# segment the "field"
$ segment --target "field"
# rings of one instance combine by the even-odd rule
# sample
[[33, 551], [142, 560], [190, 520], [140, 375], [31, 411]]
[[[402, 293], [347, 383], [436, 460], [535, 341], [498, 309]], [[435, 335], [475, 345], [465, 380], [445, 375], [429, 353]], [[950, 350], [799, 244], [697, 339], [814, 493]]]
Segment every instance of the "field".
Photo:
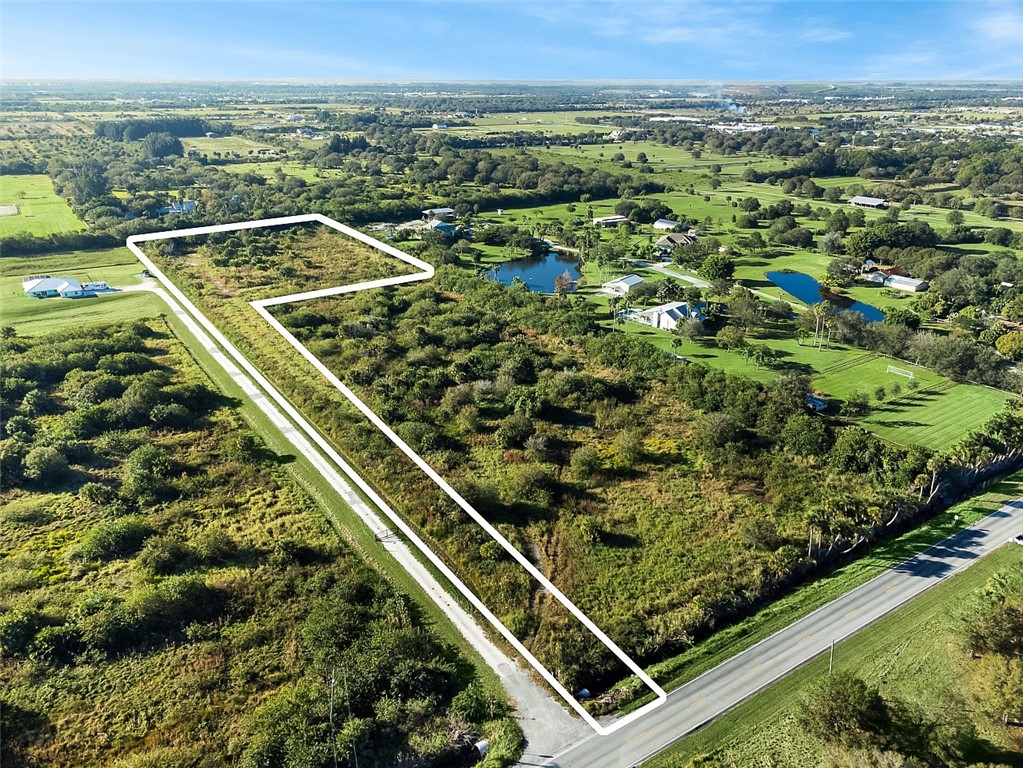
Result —
[[256, 152], [260, 149], [275, 149], [274, 145], [252, 141], [246, 138], [234, 136], [210, 138], [203, 137], [183, 138], [182, 143], [186, 153], [194, 149], [200, 153], [212, 156], [216, 151], [223, 155], [236, 152], [244, 156]]
[[113, 287], [134, 285], [138, 283], [141, 269], [137, 260], [125, 247], [105, 250], [71, 252], [66, 254], [26, 257], [11, 257], [0, 259], [0, 324], [14, 326], [20, 335], [36, 335], [66, 328], [152, 316], [164, 311], [166, 307], [158, 297], [148, 292], [116, 293], [81, 299], [35, 299], [24, 294], [21, 283], [23, 277], [34, 274], [49, 274], [75, 278], [81, 281], [106, 281]]
[[277, 169], [280, 168], [286, 176], [298, 177], [311, 184], [317, 183], [323, 179], [336, 178], [342, 176], [341, 172], [335, 169], [318, 169], [297, 161], [278, 161], [235, 163], [230, 164], [219, 167], [225, 172], [235, 174], [244, 174], [251, 173], [259, 175], [268, 180], [274, 178]]
[[18, 215], [0, 217], [0, 236], [27, 234], [42, 237], [49, 235], [83, 230], [85, 226], [63, 199], [54, 194], [52, 182], [46, 175], [7, 175], [0, 177], [0, 205], [18, 205]]
[[[853, 673], [878, 686], [884, 695], [899, 697], [934, 715], [943, 711], [950, 697], [966, 697], [965, 683], [970, 673], [969, 656], [958, 643], [957, 607], [992, 576], [1007, 567], [1023, 563], [1023, 549], [1007, 545], [964, 572], [918, 598], [870, 628], [837, 646], [835, 657], [835, 671]], [[646, 764], [654, 768], [676, 768], [701, 755], [714, 754], [723, 768], [758, 766], [781, 768], [814, 765], [822, 756], [822, 745], [804, 732], [798, 721], [801, 706], [828, 671], [828, 659], [822, 656]], [[987, 743], [973, 756], [976, 761], [1018, 764], [1023, 750], [1019, 734], [972, 714], [981, 738]]]

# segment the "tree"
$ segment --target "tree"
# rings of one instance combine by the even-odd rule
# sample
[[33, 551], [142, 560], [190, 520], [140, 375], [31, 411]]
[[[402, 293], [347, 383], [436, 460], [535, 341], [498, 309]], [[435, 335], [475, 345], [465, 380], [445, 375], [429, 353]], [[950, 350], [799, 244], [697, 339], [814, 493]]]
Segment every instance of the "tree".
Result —
[[946, 221], [953, 226], [962, 226], [965, 220], [964, 215], [961, 210], [951, 210], [946, 215]]
[[1014, 331], [1001, 335], [995, 342], [996, 348], [999, 352], [1012, 360], [1017, 361], [1023, 360], [1023, 332], [1019, 331]]
[[973, 677], [973, 689], [974, 695], [982, 711], [1005, 724], [1012, 722], [1017, 723], [1023, 720], [1023, 659], [1016, 657], [1007, 657], [996, 654], [986, 654], [976, 665]]
[[149, 158], [161, 158], [169, 156], [182, 156], [184, 153], [183, 146], [180, 140], [169, 133], [163, 132], [154, 132], [146, 135], [142, 140], [143, 154]]
[[741, 329], [735, 326], [729, 325], [718, 331], [714, 338], [719, 347], [730, 350], [741, 348], [745, 343], [745, 334]]
[[823, 235], [818, 242], [818, 247], [823, 253], [834, 256], [842, 253], [845, 248], [842, 236], [839, 232], [833, 231]]
[[699, 275], [705, 279], [710, 281], [721, 280], [728, 280], [732, 279], [735, 269], [735, 261], [725, 253], [711, 253], [704, 260], [698, 270]]
[[891, 714], [887, 704], [876, 688], [867, 685], [863, 680], [846, 673], [836, 673], [828, 678], [817, 690], [805, 706], [800, 720], [805, 730], [828, 744], [859, 749], [885, 745], [891, 724]]
[[122, 492], [126, 497], [146, 501], [154, 500], [165, 489], [165, 479], [172, 466], [171, 458], [160, 448], [151, 444], [146, 444], [136, 449], [129, 454], [123, 466], [123, 475]]

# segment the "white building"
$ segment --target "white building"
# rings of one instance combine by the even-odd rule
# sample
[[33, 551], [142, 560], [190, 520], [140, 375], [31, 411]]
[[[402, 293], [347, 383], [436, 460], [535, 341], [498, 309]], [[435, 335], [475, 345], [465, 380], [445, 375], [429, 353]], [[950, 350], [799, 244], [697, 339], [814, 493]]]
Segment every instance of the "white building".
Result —
[[881, 209], [886, 208], [888, 204], [885, 199], [865, 196], [854, 196], [848, 201], [852, 206], [863, 207], [877, 209]]
[[863, 275], [863, 279], [869, 282], [876, 283], [888, 288], [891, 288], [908, 292], [922, 292], [928, 290], [929, 284], [925, 281], [910, 277], [897, 275], [887, 275], [881, 271], [868, 273]]
[[93, 290], [84, 288], [78, 281], [72, 278], [54, 277], [47, 275], [37, 275], [24, 278], [22, 282], [24, 291], [27, 295], [37, 298], [45, 298], [59, 296], [63, 298], [77, 298], [92, 295]]
[[618, 296], [625, 296], [637, 285], [643, 282], [644, 279], [634, 274], [629, 274], [617, 279], [607, 282], [602, 285], [602, 291], [605, 293]]
[[680, 223], [666, 218], [660, 218], [653, 223], [653, 228], [656, 230], [665, 230], [670, 231], [678, 227]]
[[685, 302], [676, 301], [654, 307], [649, 309], [627, 313], [625, 319], [641, 323], [660, 330], [674, 331], [679, 323], [689, 320], [705, 321], [706, 317], [700, 309], [700, 305], [692, 306]]
[[620, 215], [609, 215], [611, 216], [597, 217], [592, 220], [593, 225], [599, 227], [615, 227], [628, 222], [629, 221], [627, 217]]

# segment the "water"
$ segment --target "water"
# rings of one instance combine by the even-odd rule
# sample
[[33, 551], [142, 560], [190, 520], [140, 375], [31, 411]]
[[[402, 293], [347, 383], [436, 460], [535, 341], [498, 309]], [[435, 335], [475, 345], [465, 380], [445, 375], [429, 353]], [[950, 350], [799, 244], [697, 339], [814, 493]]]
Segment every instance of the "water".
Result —
[[550, 252], [546, 256], [538, 258], [527, 257], [514, 259], [499, 265], [496, 270], [492, 269], [486, 273], [488, 279], [495, 280], [505, 285], [511, 285], [517, 277], [532, 291], [548, 293], [555, 293], [555, 279], [567, 271], [573, 282], [568, 291], [575, 291], [575, 283], [580, 277], [580, 261], [576, 255], [556, 252]]
[[768, 272], [766, 276], [770, 282], [804, 303], [812, 305], [827, 301], [833, 305], [837, 311], [852, 311], [859, 312], [870, 322], [879, 322], [884, 320], [884, 314], [875, 307], [864, 303], [839, 296], [827, 295], [822, 295], [820, 283], [808, 275], [796, 272], [774, 272]]

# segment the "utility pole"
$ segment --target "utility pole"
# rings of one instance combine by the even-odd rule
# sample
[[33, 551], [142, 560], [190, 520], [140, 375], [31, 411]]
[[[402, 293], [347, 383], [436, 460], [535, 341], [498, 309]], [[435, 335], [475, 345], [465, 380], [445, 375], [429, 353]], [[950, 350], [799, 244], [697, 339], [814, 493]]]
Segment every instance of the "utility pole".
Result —
[[833, 672], [835, 645], [834, 638], [831, 643], [830, 651], [829, 668], [829, 676], [831, 676]]

